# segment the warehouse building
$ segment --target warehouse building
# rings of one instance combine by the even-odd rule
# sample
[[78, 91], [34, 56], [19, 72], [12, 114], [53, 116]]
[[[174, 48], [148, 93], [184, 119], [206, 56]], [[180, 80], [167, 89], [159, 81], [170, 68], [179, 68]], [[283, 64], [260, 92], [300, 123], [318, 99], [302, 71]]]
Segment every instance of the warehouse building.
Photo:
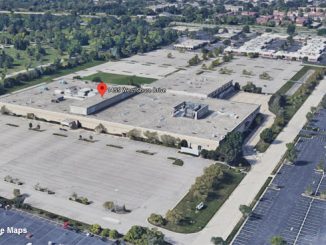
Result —
[[201, 40], [191, 39], [187, 39], [177, 44], [173, 44], [174, 48], [179, 49], [184, 49], [189, 50], [189, 51], [198, 49], [205, 46], [205, 45], [209, 43], [209, 41], [207, 40]]
[[214, 74], [196, 75], [197, 70], [195, 70], [191, 72], [179, 72], [171, 75], [165, 78], [158, 80], [151, 84], [144, 86], [147, 87], [155, 87], [166, 88], [167, 92], [173, 94], [191, 96], [201, 98], [217, 98], [222, 99], [234, 91], [234, 87], [233, 80], [223, 78]]
[[96, 96], [80, 101], [77, 101], [71, 105], [70, 106], [70, 113], [74, 114], [85, 115], [89, 115], [94, 114], [108, 108], [129, 98], [137, 94], [136, 92], [123, 92], [119, 93], [108, 93], [103, 96], [104, 97]]

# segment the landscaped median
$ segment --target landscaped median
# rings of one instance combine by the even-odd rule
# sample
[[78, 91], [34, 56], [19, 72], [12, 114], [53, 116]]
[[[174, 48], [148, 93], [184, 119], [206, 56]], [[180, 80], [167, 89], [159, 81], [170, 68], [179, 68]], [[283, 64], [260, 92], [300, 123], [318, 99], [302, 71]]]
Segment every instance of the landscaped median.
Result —
[[[325, 74], [326, 69], [311, 67], [307, 67], [305, 66], [286, 84], [277, 92], [272, 96], [269, 102], [269, 110], [274, 113], [276, 117], [273, 124], [270, 128], [266, 128], [261, 134], [261, 139], [257, 144], [255, 148], [260, 152], [265, 152], [269, 146], [283, 129], [303, 104], [313, 91], [318, 84], [320, 80], [322, 80]], [[313, 74], [306, 80], [294, 94], [290, 96], [286, 94], [292, 86], [289, 85], [293, 85], [293, 81], [298, 80], [311, 69], [315, 70]]]
[[175, 232], [184, 233], [193, 233], [202, 230], [223, 204], [245, 176], [245, 175], [238, 170], [223, 164], [215, 163], [205, 169], [203, 174], [199, 177], [197, 177], [195, 182], [185, 196], [173, 209], [168, 211], [165, 217], [158, 214], [152, 214], [147, 220], [152, 224]]

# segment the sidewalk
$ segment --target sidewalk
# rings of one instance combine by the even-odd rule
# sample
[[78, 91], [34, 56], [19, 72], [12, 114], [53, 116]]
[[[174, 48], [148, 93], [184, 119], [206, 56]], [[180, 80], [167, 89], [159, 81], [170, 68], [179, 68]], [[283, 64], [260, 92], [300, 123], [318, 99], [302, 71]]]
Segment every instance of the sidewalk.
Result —
[[211, 237], [216, 236], [226, 239], [238, 222], [242, 216], [239, 207], [242, 204], [249, 205], [261, 188], [286, 151], [286, 144], [293, 141], [304, 125], [306, 121], [306, 115], [310, 110], [311, 107], [318, 105], [326, 91], [326, 80], [324, 78], [291, 120], [286, 128], [280, 133], [275, 141], [264, 154], [254, 160], [248, 160], [254, 163], [251, 170], [215, 215], [204, 229], [199, 233], [197, 238], [193, 241], [192, 245], [197, 245], [201, 244], [205, 245], [209, 245]]

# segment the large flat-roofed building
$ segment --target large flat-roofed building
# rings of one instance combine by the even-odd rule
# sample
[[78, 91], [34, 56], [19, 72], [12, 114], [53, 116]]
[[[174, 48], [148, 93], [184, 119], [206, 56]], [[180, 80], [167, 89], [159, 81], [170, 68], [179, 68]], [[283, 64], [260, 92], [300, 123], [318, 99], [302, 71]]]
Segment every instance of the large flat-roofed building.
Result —
[[[136, 129], [143, 133], [147, 131], [154, 132], [160, 137], [164, 135], [169, 135], [176, 138], [185, 139], [190, 143], [208, 149], [215, 149], [218, 145], [220, 140], [224, 138], [226, 134], [234, 130], [243, 131], [248, 127], [259, 111], [260, 105], [233, 102], [212, 98], [200, 98], [192, 96], [172, 93], [141, 93], [131, 97], [113, 92], [105, 94], [102, 99], [100, 95], [83, 98], [72, 96], [66, 98], [62, 101], [55, 103], [51, 102], [51, 99], [54, 95], [54, 91], [59, 89], [63, 91], [67, 88], [73, 85], [77, 87], [76, 93], [82, 89], [82, 85], [89, 87], [93, 86], [96, 87], [96, 84], [88, 84], [78, 81], [69, 81], [64, 85], [57, 82], [47, 84], [47, 89], [45, 90], [35, 87], [0, 99], [0, 106], [4, 105], [11, 111], [16, 114], [25, 116], [29, 113], [33, 113], [36, 117], [51, 121], [62, 122], [68, 118], [80, 122], [83, 127], [93, 129], [101, 123], [106, 127], [109, 133], [120, 135], [125, 135], [133, 129]], [[176, 117], [172, 114], [177, 110], [179, 110]], [[182, 112], [183, 108], [188, 110]]]
[[191, 39], [187, 39], [177, 44], [172, 45], [175, 46], [173, 47], [179, 49], [194, 50], [202, 47], [209, 43], [209, 41], [207, 40], [201, 40]]
[[321, 56], [326, 47], [326, 38], [322, 37], [296, 37], [293, 39], [301, 43], [301, 47], [297, 50], [293, 51], [282, 50], [281, 48], [273, 49], [269, 49], [265, 48], [273, 41], [278, 40], [286, 40], [288, 36], [273, 34], [264, 34], [262, 35], [250, 40], [240, 47], [227, 47], [224, 52], [231, 52], [239, 55], [258, 54], [262, 57], [269, 58], [277, 58], [291, 60], [301, 60], [306, 59], [311, 62], [317, 62]]
[[123, 101], [123, 100], [127, 99], [132, 96], [136, 95], [136, 93], [135, 92], [131, 93], [127, 92], [122, 92], [120, 93], [109, 93], [106, 95], [102, 97], [98, 96], [96, 96], [79, 101], [74, 102], [70, 107], [70, 113], [83, 115], [87, 115], [94, 114], [100, 111], [108, 108], [113, 105]]
[[204, 76], [204, 74], [198, 75], [196, 74], [197, 70], [193, 70], [192, 72], [184, 72], [180, 71], [165, 78], [158, 80], [151, 84], [145, 87], [155, 87], [164, 88], [168, 91], [166, 92], [182, 95], [192, 96], [200, 98], [224, 98], [228, 94], [233, 91], [234, 88], [232, 79], [227, 80], [223, 77], [208, 73], [207, 71]]
[[[260, 106], [255, 104], [237, 103], [224, 100], [208, 98], [204, 99], [196, 98], [191, 96], [179, 95], [168, 93], [161, 94], [145, 93], [132, 97], [125, 101], [100, 112], [94, 116], [98, 119], [109, 120], [116, 123], [132, 125], [144, 131], [151, 131], [158, 132], [159, 135], [170, 134], [173, 136], [185, 139], [194, 144], [200, 145], [204, 148], [213, 148], [217, 146], [220, 140], [224, 138], [226, 134], [234, 130], [242, 132], [247, 129], [259, 111]], [[187, 114], [181, 108], [183, 107], [189, 110]]]

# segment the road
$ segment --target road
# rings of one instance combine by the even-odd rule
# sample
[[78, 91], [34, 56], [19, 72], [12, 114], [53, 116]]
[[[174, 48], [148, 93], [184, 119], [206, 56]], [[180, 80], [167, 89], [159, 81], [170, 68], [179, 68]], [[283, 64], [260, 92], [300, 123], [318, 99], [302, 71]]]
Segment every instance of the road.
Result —
[[[7, 75], [6, 74], [6, 78], [12, 77], [22, 73], [26, 73], [27, 72], [26, 70], [22, 70], [14, 72], [13, 72]], [[46, 64], [40, 65], [33, 68], [31, 68], [28, 70], [29, 71], [34, 70], [38, 68], [47, 67], [51, 65], [53, 63], [48, 63]]]
[[278, 136], [265, 153], [249, 160], [253, 165], [251, 170], [242, 181], [238, 187], [234, 191], [229, 198], [219, 210], [205, 228], [201, 231], [196, 239], [192, 243], [193, 245], [204, 244], [210, 244], [211, 237], [216, 236], [226, 239], [238, 222], [242, 216], [241, 212], [239, 210], [239, 205], [244, 204], [249, 205], [255, 197], [286, 151], [286, 144], [293, 141], [306, 122], [306, 114], [310, 111], [311, 107], [318, 105], [326, 91], [326, 78], [320, 82], [312, 94], [294, 116], [291, 120], [288, 125]]

